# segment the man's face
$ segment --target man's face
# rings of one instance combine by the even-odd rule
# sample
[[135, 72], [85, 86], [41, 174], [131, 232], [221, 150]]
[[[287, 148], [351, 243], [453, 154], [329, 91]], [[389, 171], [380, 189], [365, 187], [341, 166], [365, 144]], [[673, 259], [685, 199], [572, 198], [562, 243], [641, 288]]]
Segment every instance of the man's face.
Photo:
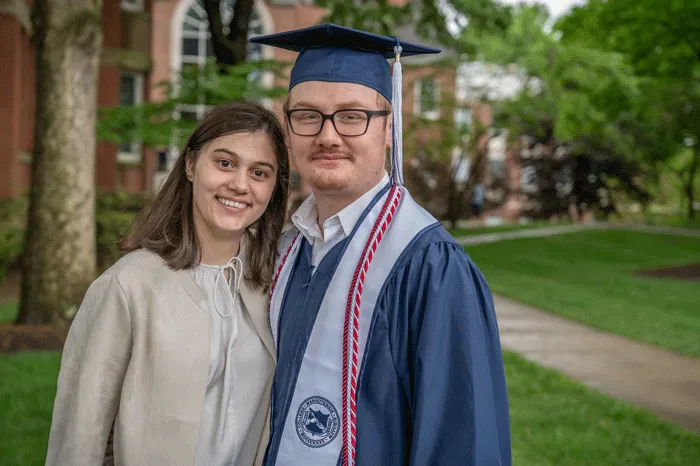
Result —
[[[289, 143], [290, 154], [300, 175], [310, 184], [315, 193], [354, 198], [358, 197], [376, 185], [383, 177], [385, 152], [391, 141], [391, 118], [386, 116], [372, 116], [366, 134], [359, 136], [340, 136], [330, 121], [326, 120], [320, 133], [314, 136], [300, 136], [293, 133], [287, 119], [285, 126]], [[377, 91], [358, 84], [310, 81], [297, 84], [290, 92], [288, 110], [305, 109], [317, 110], [325, 114], [347, 109], [376, 110], [387, 110], [379, 104], [383, 98]]]

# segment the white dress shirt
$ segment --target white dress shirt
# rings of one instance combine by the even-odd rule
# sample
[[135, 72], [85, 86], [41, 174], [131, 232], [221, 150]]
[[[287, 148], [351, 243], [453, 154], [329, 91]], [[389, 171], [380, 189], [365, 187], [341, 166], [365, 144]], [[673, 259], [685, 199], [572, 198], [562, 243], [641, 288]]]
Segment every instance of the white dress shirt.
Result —
[[323, 224], [323, 230], [318, 226], [318, 209], [316, 200], [313, 194], [306, 199], [292, 216], [292, 222], [312, 246], [312, 265], [315, 270], [327, 253], [338, 243], [350, 235], [357, 222], [374, 197], [383, 189], [388, 182], [388, 175], [386, 171], [381, 181], [375, 186], [341, 211], [327, 219]]

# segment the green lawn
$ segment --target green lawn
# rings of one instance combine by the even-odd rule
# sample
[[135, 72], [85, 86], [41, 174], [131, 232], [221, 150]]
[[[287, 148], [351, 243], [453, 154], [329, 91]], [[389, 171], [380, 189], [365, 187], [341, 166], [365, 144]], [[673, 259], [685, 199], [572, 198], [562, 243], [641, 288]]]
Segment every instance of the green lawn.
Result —
[[[667, 466], [700, 464], [700, 437], [672, 424], [660, 421], [647, 412], [616, 401], [574, 382], [554, 371], [542, 368], [510, 353], [505, 353], [505, 360], [511, 408], [514, 465], [537, 466], [557, 466], [576, 465], [607, 466], [620, 465]], [[0, 460], [0, 464], [30, 466], [43, 464], [45, 455], [60, 357], [58, 353], [21, 353], [13, 355], [0, 355]]]
[[57, 378], [61, 355], [57, 352], [38, 352], [33, 353], [1, 354], [0, 360], [0, 465], [43, 465], [45, 459]]
[[636, 277], [633, 272], [640, 269], [696, 263], [700, 261], [700, 238], [672, 236], [622, 231], [591, 231], [544, 238], [520, 239], [467, 247], [467, 251], [485, 275], [494, 293], [509, 297], [605, 330], [670, 349], [686, 355], [700, 356], [700, 286], [698, 282], [670, 280]]
[[457, 228], [448, 230], [452, 236], [456, 238], [461, 237], [472, 236], [486, 234], [506, 232], [530, 229], [539, 228], [543, 228], [559, 226], [567, 224], [552, 224], [548, 222], [534, 222], [536, 223], [522, 224], [509, 224], [489, 226], [477, 226], [470, 228]]
[[18, 308], [17, 303], [10, 303], [0, 304], [0, 322], [13, 322], [17, 316]]
[[513, 450], [513, 464], [519, 466], [571, 466], [575, 465], [604, 466], [687, 466], [700, 464], [700, 436], [685, 430], [677, 425], [660, 421], [652, 414], [612, 399], [571, 380], [555, 371], [542, 368], [511, 353], [505, 353], [504, 358], [508, 382]]

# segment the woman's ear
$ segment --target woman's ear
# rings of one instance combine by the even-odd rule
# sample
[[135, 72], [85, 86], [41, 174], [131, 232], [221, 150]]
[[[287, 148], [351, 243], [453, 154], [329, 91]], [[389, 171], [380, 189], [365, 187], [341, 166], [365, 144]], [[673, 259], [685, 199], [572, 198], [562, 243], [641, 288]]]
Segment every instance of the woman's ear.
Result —
[[185, 159], [186, 164], [185, 165], [185, 169], [187, 178], [191, 181], [193, 180], [194, 162], [194, 161], [193, 157], [187, 156]]

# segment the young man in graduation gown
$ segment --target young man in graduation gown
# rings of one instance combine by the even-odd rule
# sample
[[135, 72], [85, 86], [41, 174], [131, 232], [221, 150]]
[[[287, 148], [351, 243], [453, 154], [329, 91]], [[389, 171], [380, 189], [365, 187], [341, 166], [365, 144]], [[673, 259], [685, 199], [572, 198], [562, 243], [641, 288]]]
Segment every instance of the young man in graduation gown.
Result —
[[[508, 404], [501, 350], [492, 297], [484, 278], [465, 252], [433, 217], [413, 201], [401, 182], [401, 56], [440, 51], [330, 24], [256, 38], [251, 41], [300, 52], [290, 77], [290, 92], [284, 110], [290, 153], [300, 174], [312, 186], [313, 193], [292, 216], [294, 227], [283, 237], [275, 280], [271, 293], [271, 323], [278, 350], [278, 362], [272, 394], [271, 435], [265, 458], [265, 465], [511, 465]], [[392, 146], [391, 178], [384, 169], [386, 147]], [[394, 58], [393, 75], [386, 58]]]

